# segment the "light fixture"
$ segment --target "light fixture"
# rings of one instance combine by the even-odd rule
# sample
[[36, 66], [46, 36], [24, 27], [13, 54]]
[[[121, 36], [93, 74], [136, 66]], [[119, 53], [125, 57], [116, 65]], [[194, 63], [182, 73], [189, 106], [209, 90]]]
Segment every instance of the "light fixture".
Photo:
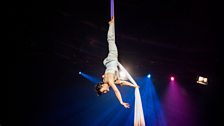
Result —
[[150, 78], [152, 76], [149, 74], [148, 73], [147, 78]]
[[198, 76], [197, 82], [198, 84], [207, 85], [208, 83], [208, 78], [200, 76]]
[[172, 75], [170, 78], [171, 81], [174, 81], [174, 77]]

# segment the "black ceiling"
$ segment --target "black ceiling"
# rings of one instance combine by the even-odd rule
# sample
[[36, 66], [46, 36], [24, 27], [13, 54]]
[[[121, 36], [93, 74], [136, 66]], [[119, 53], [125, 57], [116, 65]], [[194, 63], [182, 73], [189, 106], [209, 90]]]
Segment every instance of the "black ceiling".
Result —
[[[156, 73], [167, 73], [170, 71], [174, 73], [189, 75], [198, 74], [203, 74], [207, 75], [215, 73], [221, 62], [219, 46], [220, 41], [217, 36], [218, 26], [216, 19], [219, 9], [214, 9], [214, 4], [207, 1], [198, 0], [196, 1], [167, 1], [129, 0], [115, 1], [116, 31], [116, 41], [119, 51], [119, 60], [124, 64], [128, 65], [134, 69], [139, 70], [144, 74], [148, 71]], [[88, 69], [92, 67], [102, 67], [102, 61], [105, 57], [107, 52], [107, 46], [106, 37], [108, 25], [107, 23], [110, 18], [110, 2], [105, 0], [83, 1], [75, 1], [68, 0], [64, 1], [42, 1], [20, 2], [13, 4], [9, 7], [8, 12], [12, 28], [9, 33], [9, 39], [15, 41], [16, 49], [17, 59], [21, 59], [20, 54], [30, 55], [32, 57], [43, 55], [47, 56], [52, 55], [67, 61], [83, 69]]]

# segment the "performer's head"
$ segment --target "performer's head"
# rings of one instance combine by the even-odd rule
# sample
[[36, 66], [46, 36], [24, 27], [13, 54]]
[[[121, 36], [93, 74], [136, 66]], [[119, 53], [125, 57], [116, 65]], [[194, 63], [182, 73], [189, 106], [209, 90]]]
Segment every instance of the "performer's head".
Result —
[[96, 91], [98, 96], [106, 93], [109, 91], [109, 85], [107, 83], [102, 82], [98, 83], [95, 87]]

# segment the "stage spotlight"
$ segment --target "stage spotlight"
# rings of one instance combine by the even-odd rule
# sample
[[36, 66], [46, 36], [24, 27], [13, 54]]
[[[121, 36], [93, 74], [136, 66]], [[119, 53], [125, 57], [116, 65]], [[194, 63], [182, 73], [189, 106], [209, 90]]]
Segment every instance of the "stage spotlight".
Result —
[[208, 78], [200, 76], [198, 76], [197, 82], [198, 84], [207, 85], [208, 83]]
[[148, 73], [147, 78], [150, 78], [152, 76], [149, 74]]
[[174, 77], [172, 76], [170, 77], [171, 81], [174, 81]]
[[83, 72], [79, 72], [79, 75], [83, 74], [81, 73]]

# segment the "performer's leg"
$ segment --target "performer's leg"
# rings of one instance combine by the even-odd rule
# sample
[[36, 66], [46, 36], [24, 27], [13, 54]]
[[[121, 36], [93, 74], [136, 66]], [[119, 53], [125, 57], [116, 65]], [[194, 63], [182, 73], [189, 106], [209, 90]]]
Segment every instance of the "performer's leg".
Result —
[[107, 39], [108, 43], [109, 51], [108, 57], [110, 57], [114, 59], [115, 58], [116, 60], [118, 56], [118, 52], [117, 47], [115, 41], [115, 27], [114, 23], [111, 23], [109, 26], [108, 34], [107, 35]]
[[108, 28], [107, 38], [109, 51], [108, 55], [104, 60], [103, 62], [106, 67], [105, 74], [107, 73], [111, 73], [115, 74], [118, 69], [117, 68], [118, 56], [118, 52], [117, 47], [115, 41], [115, 28], [113, 19], [112, 19], [109, 24], [109, 30]]
[[115, 27], [114, 22], [111, 22], [109, 26], [108, 33], [107, 32], [107, 37], [109, 52], [107, 58], [105, 58], [104, 63], [105, 64], [106, 64], [111, 61], [117, 61], [118, 57], [118, 52], [117, 47], [115, 41]]

